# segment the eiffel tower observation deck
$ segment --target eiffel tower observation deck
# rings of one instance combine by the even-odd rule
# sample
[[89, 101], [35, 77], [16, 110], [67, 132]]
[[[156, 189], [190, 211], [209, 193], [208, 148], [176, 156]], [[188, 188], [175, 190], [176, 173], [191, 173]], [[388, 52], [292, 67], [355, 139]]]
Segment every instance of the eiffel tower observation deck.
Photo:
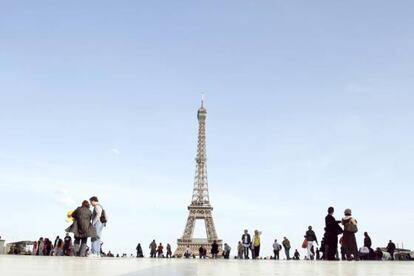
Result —
[[[219, 240], [217, 234], [214, 223], [212, 213], [213, 208], [210, 203], [207, 172], [206, 137], [206, 125], [207, 111], [204, 106], [204, 101], [202, 98], [201, 106], [198, 111], [197, 116], [199, 124], [198, 141], [196, 161], [196, 170], [191, 204], [188, 207], [189, 213], [183, 236], [176, 242], [178, 243], [175, 255], [179, 257], [183, 255], [188, 245], [194, 255], [198, 255], [200, 246], [204, 246], [209, 256], [211, 249], [211, 245], [215, 240], [219, 246], [219, 251], [222, 251], [222, 240]], [[204, 220], [205, 225], [207, 239], [194, 239], [193, 236], [196, 220]]]

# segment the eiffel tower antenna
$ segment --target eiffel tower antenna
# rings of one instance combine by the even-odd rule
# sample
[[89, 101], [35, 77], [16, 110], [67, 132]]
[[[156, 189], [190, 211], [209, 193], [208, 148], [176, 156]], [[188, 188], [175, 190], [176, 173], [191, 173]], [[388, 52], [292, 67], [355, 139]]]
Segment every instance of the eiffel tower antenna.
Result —
[[[199, 124], [198, 139], [196, 162], [196, 170], [192, 198], [191, 203], [188, 207], [189, 213], [183, 236], [177, 241], [178, 245], [175, 254], [178, 257], [183, 256], [187, 246], [190, 246], [193, 253], [198, 254], [199, 247], [202, 246], [210, 253], [211, 245], [215, 240], [218, 243], [220, 252], [222, 249], [222, 240], [219, 240], [216, 231], [212, 215], [213, 208], [210, 203], [209, 192], [208, 187], [207, 168], [206, 139], [206, 125], [207, 111], [204, 106], [204, 93], [201, 100], [201, 107], [198, 109], [197, 116]], [[207, 239], [194, 239], [193, 236], [196, 219], [200, 220], [204, 220], [205, 224]]]

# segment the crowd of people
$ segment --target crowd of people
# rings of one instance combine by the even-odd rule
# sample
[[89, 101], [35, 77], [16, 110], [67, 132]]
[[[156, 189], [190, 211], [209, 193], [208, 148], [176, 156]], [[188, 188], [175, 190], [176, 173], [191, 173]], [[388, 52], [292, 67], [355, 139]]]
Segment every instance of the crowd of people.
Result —
[[[306, 250], [306, 254], [303, 260], [325, 260], [329, 261], [338, 260], [384, 260], [384, 254], [388, 254], [390, 260], [394, 260], [394, 255], [396, 248], [395, 244], [390, 240], [385, 250], [379, 248], [373, 249], [371, 238], [367, 232], [364, 233], [364, 244], [359, 250], [357, 244], [355, 235], [358, 231], [358, 221], [352, 216], [352, 212], [349, 208], [344, 211], [344, 215], [341, 220], [336, 220], [334, 216], [334, 208], [329, 206], [327, 215], [325, 218], [325, 225], [323, 238], [319, 242], [312, 226], [309, 226], [304, 235], [304, 240], [302, 244], [302, 249]], [[234, 258], [241, 259], [263, 259], [260, 254], [261, 248], [261, 231], [255, 230], [253, 236], [249, 235], [249, 230], [245, 229], [237, 246], [237, 254]], [[301, 260], [300, 252], [296, 248], [291, 255], [292, 248], [291, 243], [287, 237], [283, 237], [281, 244], [276, 238], [272, 246], [273, 250], [273, 256], [263, 258], [267, 259], [280, 260], [282, 250], [286, 260]], [[161, 242], [158, 246], [154, 239], [149, 247], [151, 258], [169, 258], [173, 257], [170, 244], [167, 244], [167, 256], [164, 256], [163, 246]], [[221, 252], [216, 241], [211, 244], [210, 258], [214, 259], [218, 257], [220, 252], [225, 260], [230, 258], [231, 247], [225, 243]], [[207, 258], [207, 250], [205, 246], [200, 246], [198, 252], [192, 252], [190, 246], [187, 246], [182, 257], [187, 258], [195, 258], [196, 254], [200, 258]], [[137, 245], [137, 257], [143, 257], [142, 249], [140, 244]]]
[[[334, 208], [329, 206], [325, 221], [324, 234], [319, 244], [317, 236], [311, 226], [305, 231], [302, 249], [306, 250], [305, 260], [378, 260], [389, 259], [393, 261], [397, 246], [390, 240], [386, 248], [372, 248], [372, 242], [368, 233], [364, 232], [363, 246], [359, 249], [355, 235], [358, 231], [358, 221], [353, 217], [351, 209], [346, 209], [341, 220], [336, 220], [334, 216]], [[54, 241], [42, 237], [33, 243], [32, 255], [45, 256], [60, 256], [99, 257], [103, 256], [110, 257], [115, 257], [112, 252], [104, 253], [102, 249], [102, 231], [107, 222], [107, 216], [105, 210], [99, 202], [97, 196], [92, 196], [89, 201], [85, 200], [72, 214], [73, 223], [66, 230], [66, 235], [61, 239], [58, 235]], [[192, 252], [190, 245], [186, 247], [183, 256], [174, 256], [171, 245], [167, 242], [166, 246], [153, 240], [149, 246], [150, 258], [173, 258], [177, 257], [192, 258], [198, 257], [202, 259], [210, 258], [214, 259], [220, 256], [226, 259], [230, 259], [231, 247], [225, 242], [222, 250], [216, 240], [211, 244], [209, 253], [206, 246], [200, 246], [197, 252]], [[238, 243], [236, 259], [261, 259], [261, 231], [255, 230], [252, 237], [246, 228]], [[300, 260], [300, 253], [296, 248], [291, 256], [292, 244], [286, 236], [280, 243], [276, 238], [272, 246], [273, 252], [272, 257], [263, 257], [267, 259], [279, 260], [283, 258], [287, 260]], [[136, 258], [144, 258], [143, 248], [140, 243], [136, 246]], [[128, 257], [124, 252], [121, 256], [116, 253], [116, 257]], [[11, 254], [18, 252], [17, 247], [10, 251]], [[91, 242], [91, 248], [86, 244], [89, 238]]]

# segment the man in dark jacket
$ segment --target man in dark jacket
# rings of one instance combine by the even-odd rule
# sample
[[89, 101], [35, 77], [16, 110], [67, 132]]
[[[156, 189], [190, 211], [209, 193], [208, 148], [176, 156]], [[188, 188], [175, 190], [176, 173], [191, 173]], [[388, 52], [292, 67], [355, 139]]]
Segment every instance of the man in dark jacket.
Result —
[[391, 256], [391, 260], [394, 260], [394, 254], [396, 247], [396, 245], [390, 240], [387, 246], [387, 251]]
[[329, 260], [336, 260], [335, 256], [337, 252], [338, 242], [338, 235], [342, 233], [343, 231], [341, 227], [339, 226], [339, 222], [335, 220], [333, 216], [334, 212], [334, 208], [329, 206], [328, 210], [328, 214], [325, 218], [326, 232], [326, 239], [325, 243], [326, 259]]
[[244, 249], [244, 257], [245, 259], [249, 259], [249, 253], [251, 245], [251, 238], [250, 233], [249, 235], [247, 228], [245, 231], [244, 229], [244, 233], [241, 238], [241, 239]]

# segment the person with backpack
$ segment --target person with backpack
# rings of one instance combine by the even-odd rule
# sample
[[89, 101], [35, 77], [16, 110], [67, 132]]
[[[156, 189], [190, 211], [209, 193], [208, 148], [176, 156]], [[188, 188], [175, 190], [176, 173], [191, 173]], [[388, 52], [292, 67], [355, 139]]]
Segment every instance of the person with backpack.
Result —
[[277, 241], [277, 240], [276, 238], [273, 244], [274, 260], [279, 260], [279, 257], [280, 259], [279, 253], [282, 248], [282, 247]]
[[342, 240], [343, 245], [346, 257], [348, 260], [352, 260], [352, 258], [355, 260], [359, 260], [359, 256], [357, 244], [356, 240], [355, 235], [358, 231], [357, 222], [352, 216], [352, 212], [351, 209], [347, 209], [344, 211], [344, 215], [345, 215], [342, 219], [342, 223], [344, 227], [344, 230]]
[[106, 226], [107, 220], [105, 212], [103, 208], [100, 204], [97, 197], [95, 196], [94, 196], [90, 198], [90, 202], [93, 207], [92, 224], [94, 227], [96, 231], [96, 237], [92, 238], [91, 251], [90, 257], [101, 257], [102, 232], [104, 227]]

